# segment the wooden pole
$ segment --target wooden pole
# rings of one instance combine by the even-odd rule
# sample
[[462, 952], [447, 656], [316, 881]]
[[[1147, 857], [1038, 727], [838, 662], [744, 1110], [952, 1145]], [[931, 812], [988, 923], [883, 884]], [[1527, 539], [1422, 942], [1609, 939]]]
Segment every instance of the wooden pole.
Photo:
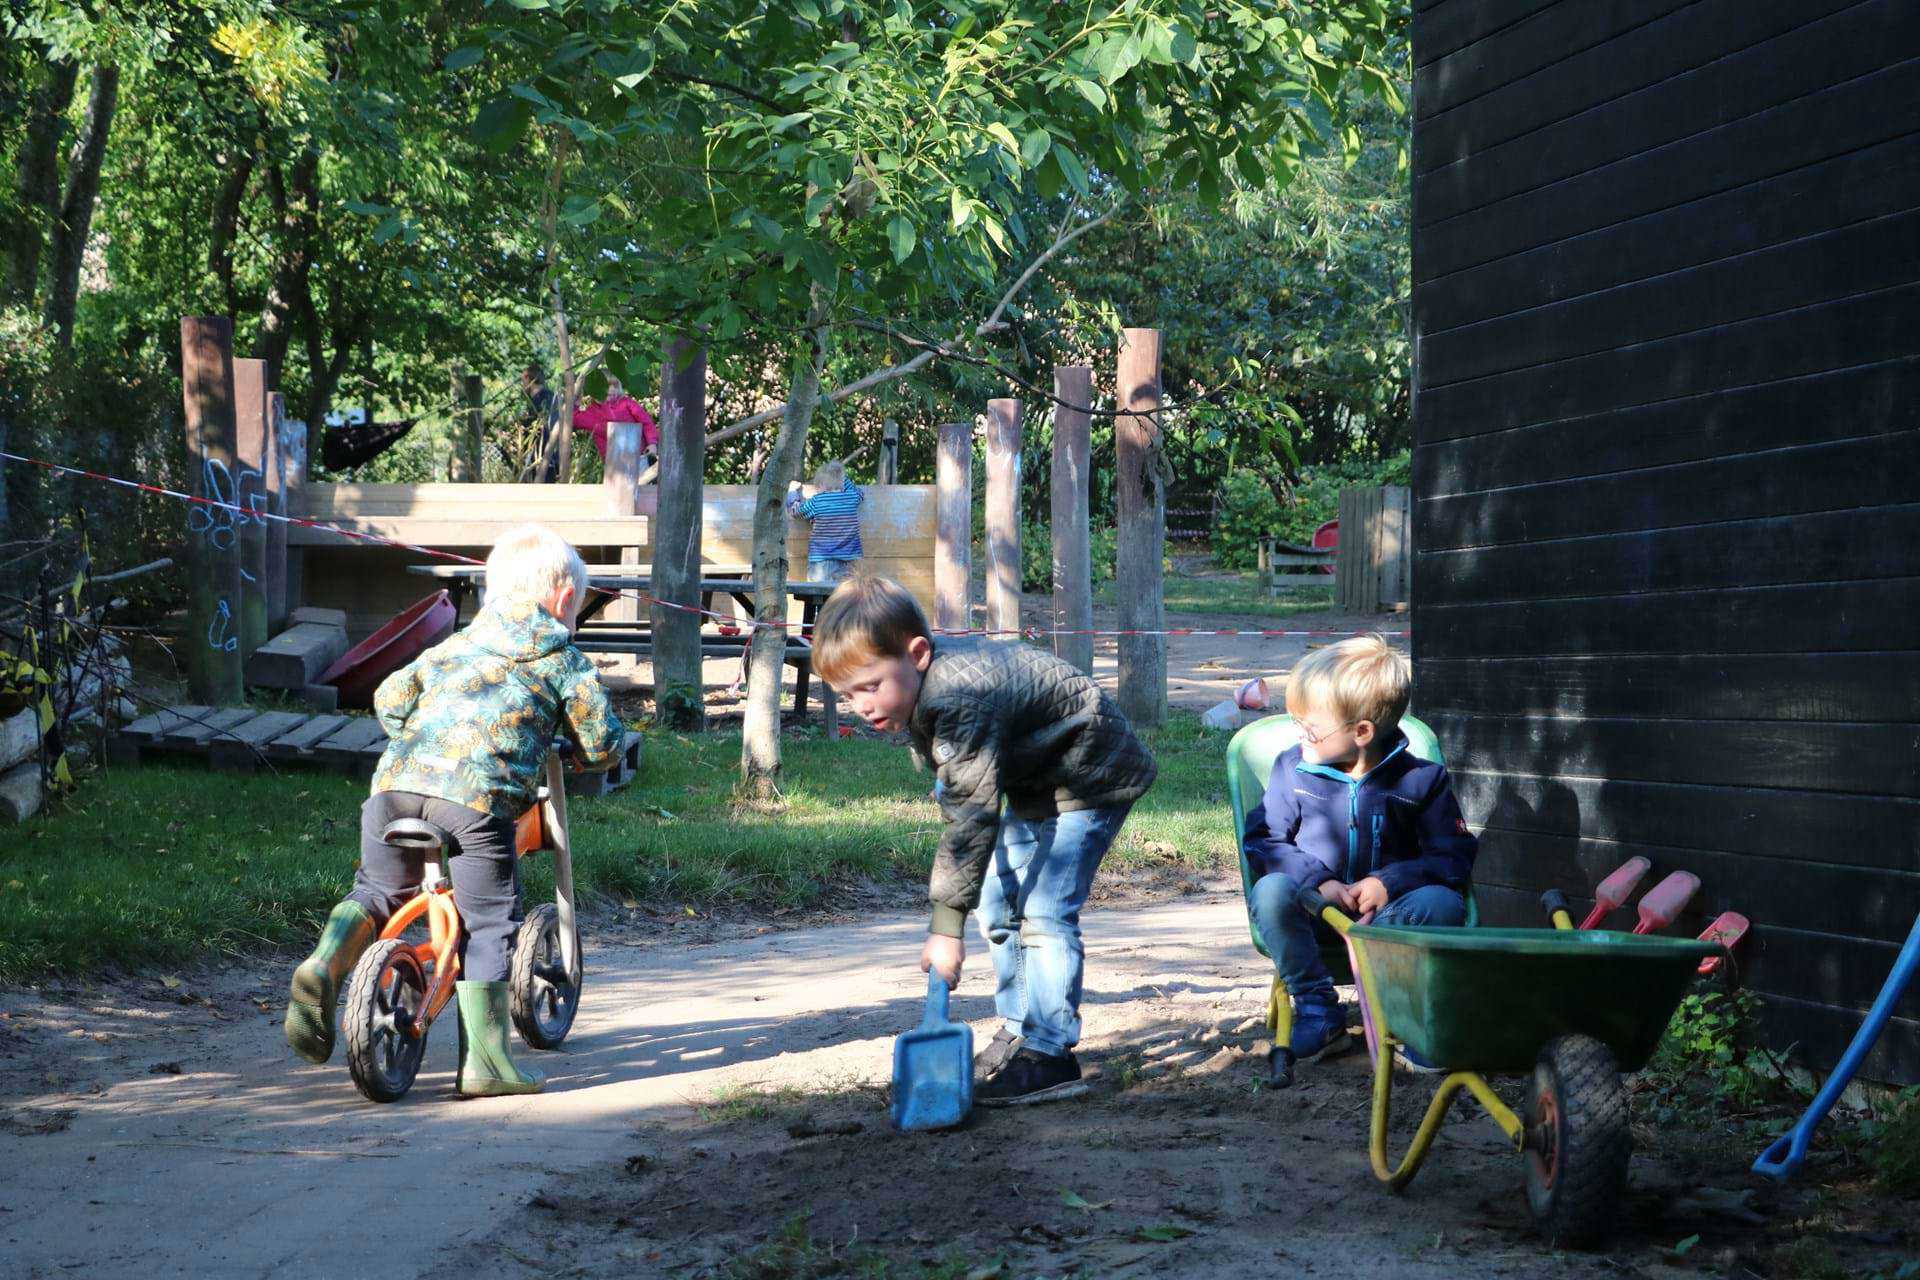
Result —
[[996, 398], [988, 403], [985, 512], [987, 569], [987, 626], [991, 631], [1018, 632], [1021, 626], [1021, 590], [1023, 583], [1020, 518], [1021, 454], [1021, 401], [1009, 398]]
[[479, 398], [474, 389], [480, 378], [466, 372], [463, 365], [456, 363], [451, 375], [451, 402], [456, 406], [451, 434], [448, 479], [455, 483], [473, 483], [479, 480], [478, 432], [473, 429], [471, 419], [478, 414]]
[[234, 358], [236, 432], [235, 441], [237, 503], [243, 509], [235, 516], [239, 545], [241, 588], [239, 603], [239, 653], [243, 671], [247, 659], [268, 640], [267, 563], [267, 520], [261, 517], [268, 505], [266, 476], [270, 462], [270, 393], [268, 387], [269, 368], [266, 360]]
[[935, 629], [959, 633], [970, 627], [970, 609], [972, 478], [972, 422], [954, 422], [939, 426], [936, 483]]
[[266, 527], [265, 592], [267, 607], [267, 628], [269, 637], [283, 628], [290, 610], [288, 603], [287, 557], [286, 492], [285, 454], [282, 445], [284, 410], [284, 399], [279, 392], [269, 394], [266, 426], [268, 457], [266, 470], [267, 512], [272, 517]]
[[[685, 338], [668, 338], [663, 346], [658, 507], [652, 533], [653, 555], [652, 594], [664, 601], [689, 606], [699, 605], [702, 562], [707, 363], [706, 349]], [[661, 724], [684, 731], [705, 728], [700, 615], [654, 605], [651, 610], [656, 716]]]
[[[1156, 329], [1125, 329], [1117, 361], [1116, 478], [1117, 531], [1116, 594], [1120, 630], [1163, 631], [1164, 477], [1157, 413], [1161, 405], [1161, 335]], [[1167, 706], [1166, 637], [1159, 635], [1122, 635], [1118, 640], [1118, 703], [1135, 727], [1152, 727], [1164, 722]]]
[[876, 483], [880, 485], [898, 484], [898, 463], [899, 425], [897, 421], [889, 419], [884, 422], [882, 439], [877, 464]]
[[465, 406], [465, 429], [462, 442], [470, 458], [469, 466], [472, 482], [484, 481], [485, 445], [484, 379], [480, 374], [470, 373], [463, 377], [463, 398]]
[[[305, 513], [303, 492], [308, 476], [308, 436], [305, 422], [282, 418], [279, 422], [279, 446], [284, 484], [283, 506], [288, 515]], [[287, 550], [285, 596], [288, 613], [304, 603], [304, 570], [305, 548], [290, 546]]]
[[[210, 705], [237, 705], [243, 698], [238, 611], [241, 597], [241, 562], [235, 513], [227, 507], [194, 503], [187, 512], [191, 583], [186, 648], [190, 695], [194, 702]], [[232, 324], [229, 317], [184, 317], [181, 322], [183, 387], [188, 463], [195, 496], [226, 505], [236, 502], [236, 430]]]
[[[1090, 413], [1093, 391], [1091, 366], [1056, 366], [1051, 523], [1053, 554], [1053, 626], [1058, 629], [1090, 630], [1092, 626], [1092, 598], [1089, 513]], [[1093, 639], [1091, 635], [1054, 635], [1053, 652], [1089, 675], [1093, 671]]]

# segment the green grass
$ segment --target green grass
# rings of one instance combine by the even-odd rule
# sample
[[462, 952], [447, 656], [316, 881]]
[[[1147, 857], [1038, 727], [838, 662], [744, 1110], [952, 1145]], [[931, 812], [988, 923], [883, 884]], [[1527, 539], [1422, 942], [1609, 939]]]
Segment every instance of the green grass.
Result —
[[[1193, 577], [1181, 574], [1168, 574], [1164, 586], [1164, 608], [1170, 613], [1206, 613], [1266, 617], [1284, 617], [1332, 608], [1333, 598], [1332, 579], [1324, 577], [1292, 576], [1281, 578], [1281, 595], [1263, 599], [1256, 573], [1241, 573], [1216, 577]], [[1096, 590], [1096, 603], [1115, 605], [1114, 584], [1108, 581]]]
[[[277, 776], [216, 773], [201, 767], [144, 765], [88, 776], [70, 801], [16, 831], [0, 855], [0, 981], [93, 974], [115, 966], [150, 967], [305, 943], [352, 881], [364, 784], [315, 772], [284, 770]], [[908, 750], [865, 736], [828, 743], [816, 735], [784, 741], [784, 810], [735, 806], [740, 735], [652, 732], [638, 779], [620, 793], [570, 804], [577, 880], [585, 894], [679, 909], [806, 907], [828, 901], [836, 886], [860, 879], [901, 882], [903, 900], [930, 866], [942, 822], [928, 795], [932, 775], [914, 771]], [[1129, 820], [1106, 865], [1123, 872], [1162, 864], [1202, 870], [1229, 867], [1236, 856], [1224, 791], [1224, 739], [1202, 730], [1196, 716], [1180, 714], [1150, 738], [1161, 765], [1160, 779]], [[528, 901], [551, 897], [550, 863], [539, 856], [525, 863]]]

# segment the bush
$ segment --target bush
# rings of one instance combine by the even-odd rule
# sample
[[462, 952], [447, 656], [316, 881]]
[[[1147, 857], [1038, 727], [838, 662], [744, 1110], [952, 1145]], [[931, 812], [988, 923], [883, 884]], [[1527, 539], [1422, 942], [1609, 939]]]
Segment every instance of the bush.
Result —
[[[1021, 540], [1023, 591], [1041, 593], [1052, 591], [1052, 536], [1049, 524], [1028, 520], [1023, 522]], [[1114, 578], [1117, 533], [1110, 522], [1094, 521], [1090, 530], [1090, 554], [1092, 580], [1096, 585]]]
[[1356, 460], [1322, 464], [1303, 469], [1293, 489], [1293, 500], [1282, 508], [1276, 531], [1280, 540], [1301, 545], [1308, 544], [1315, 530], [1326, 521], [1337, 518], [1339, 492], [1346, 488], [1409, 484], [1412, 457], [1407, 450], [1385, 459], [1369, 461]]
[[1256, 567], [1260, 538], [1276, 535], [1281, 523], [1283, 509], [1266, 481], [1251, 471], [1237, 470], [1229, 473], [1224, 483], [1211, 541], [1213, 559], [1223, 568], [1239, 570]]

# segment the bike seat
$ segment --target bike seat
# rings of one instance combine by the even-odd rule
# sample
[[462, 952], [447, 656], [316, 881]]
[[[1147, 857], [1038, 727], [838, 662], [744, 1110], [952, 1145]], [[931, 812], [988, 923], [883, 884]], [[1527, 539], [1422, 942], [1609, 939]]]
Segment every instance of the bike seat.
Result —
[[399, 818], [389, 823], [383, 831], [382, 840], [387, 844], [434, 853], [450, 846], [453, 842], [450, 834], [441, 827], [424, 819], [410, 818]]

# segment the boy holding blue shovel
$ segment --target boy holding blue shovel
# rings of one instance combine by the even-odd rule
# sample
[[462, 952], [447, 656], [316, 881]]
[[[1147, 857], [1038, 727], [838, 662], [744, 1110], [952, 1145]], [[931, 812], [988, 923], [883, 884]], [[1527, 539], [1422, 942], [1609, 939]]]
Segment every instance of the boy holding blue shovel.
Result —
[[1052, 1102], [1087, 1091], [1073, 1048], [1079, 1038], [1084, 952], [1078, 919], [1097, 869], [1131, 807], [1153, 782], [1157, 766], [1108, 693], [1070, 664], [1026, 644], [933, 634], [918, 603], [902, 586], [883, 578], [862, 577], [843, 583], [822, 607], [814, 632], [814, 667], [876, 730], [910, 732], [915, 750], [936, 768], [944, 828], [930, 880], [931, 919], [920, 967], [954, 986], [965, 961], [965, 917], [976, 908], [996, 977], [995, 1005], [1002, 1024], [976, 1064], [981, 1076], [973, 1099], [984, 1107]]

